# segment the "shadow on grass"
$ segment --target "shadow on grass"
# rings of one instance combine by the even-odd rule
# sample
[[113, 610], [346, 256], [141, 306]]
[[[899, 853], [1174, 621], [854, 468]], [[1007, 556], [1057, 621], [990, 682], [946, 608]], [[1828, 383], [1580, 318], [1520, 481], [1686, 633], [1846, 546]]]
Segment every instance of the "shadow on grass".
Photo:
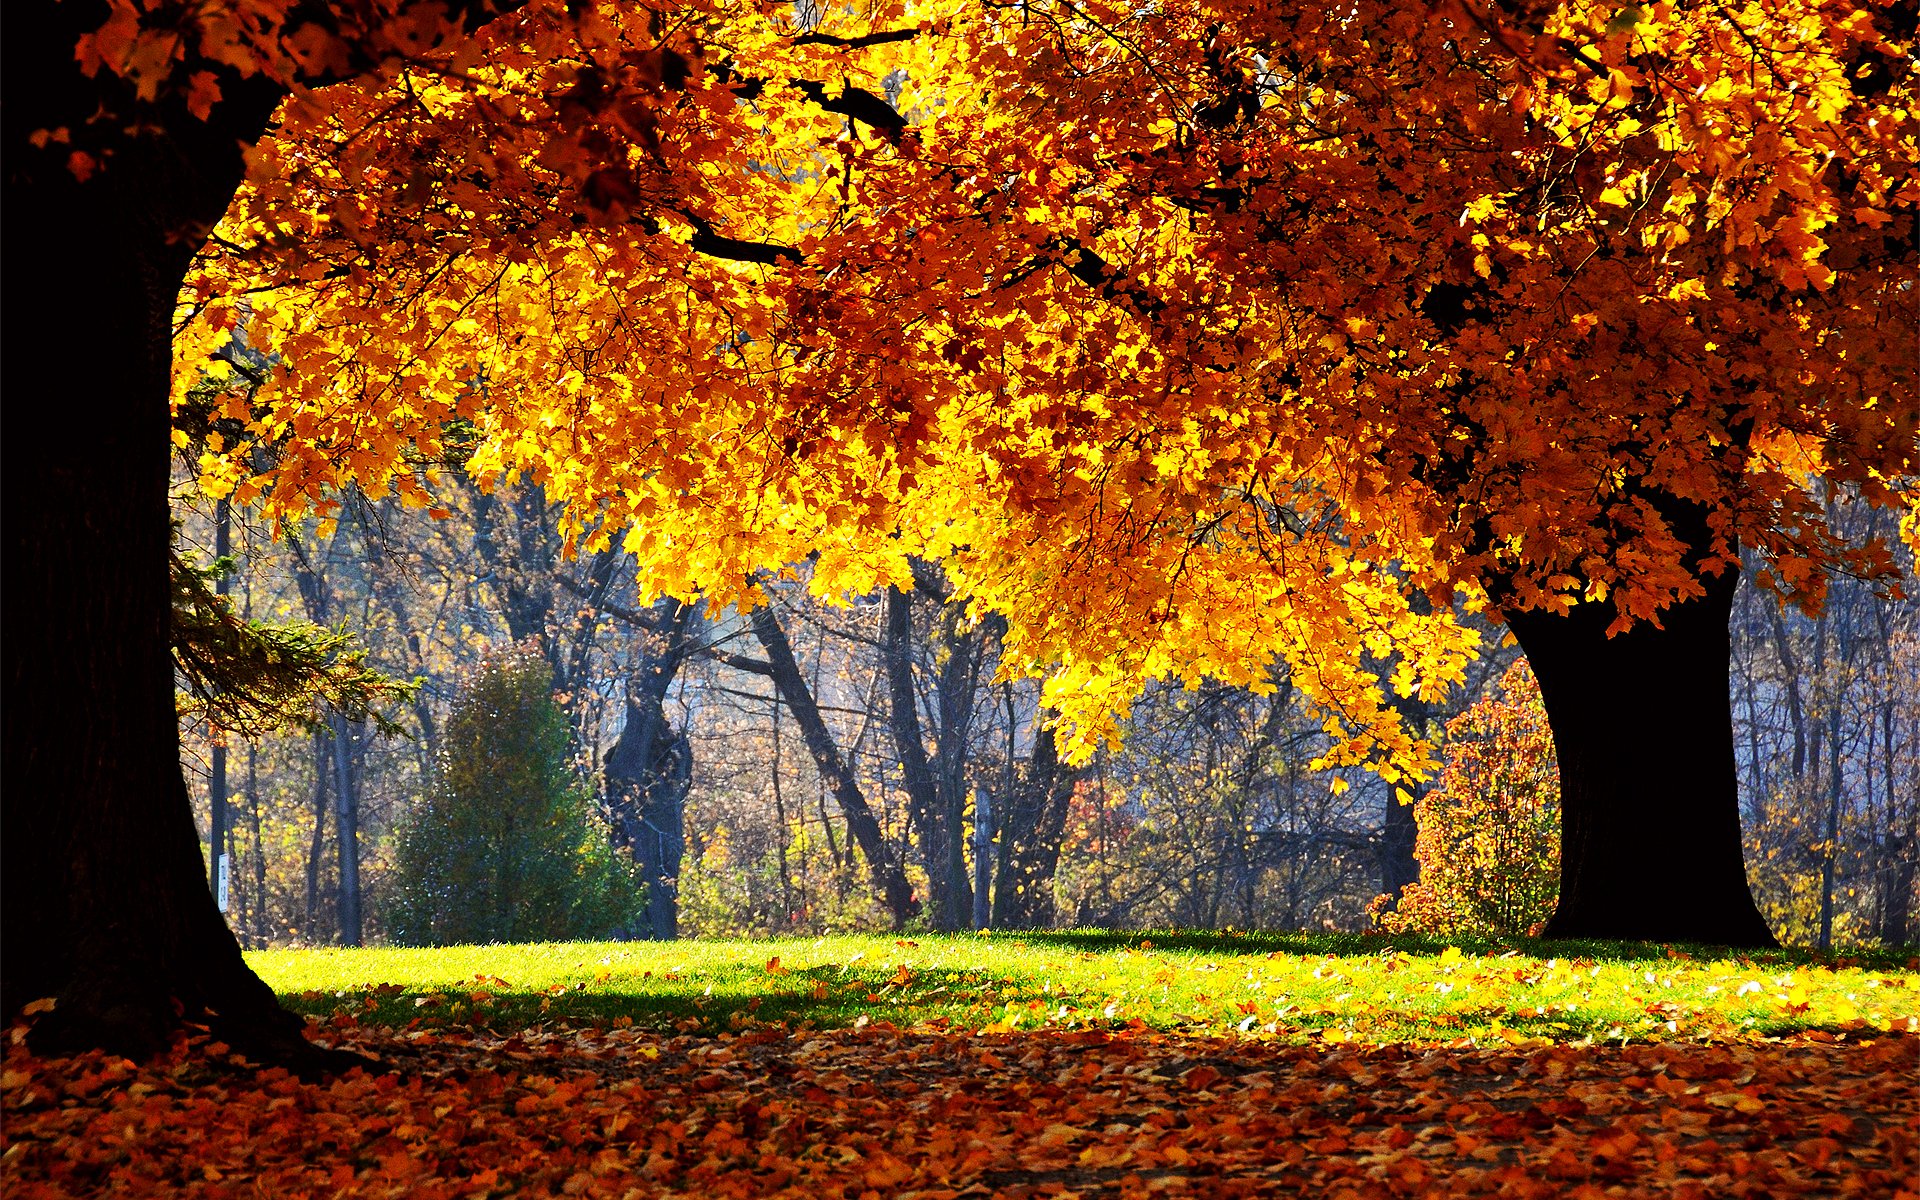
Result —
[[903, 1025], [940, 1021], [979, 1024], [991, 1006], [1041, 997], [1042, 984], [980, 968], [920, 967], [901, 974], [887, 969], [855, 969], [829, 964], [777, 973], [741, 964], [709, 969], [696, 976], [613, 974], [592, 984], [532, 990], [485, 986], [410, 990], [391, 985], [368, 984], [349, 989], [282, 995], [282, 1003], [296, 1012], [328, 1020], [347, 1016], [358, 1022], [395, 1028], [427, 1028], [451, 1025], [509, 1030], [552, 1024], [630, 1025], [648, 1030], [713, 1033], [745, 1026], [750, 1021], [840, 1029], [865, 1020]]
[[1795, 947], [1761, 950], [1703, 944], [1531, 938], [1494, 939], [1465, 935], [1449, 939], [1420, 935], [1289, 932], [1148, 930], [1118, 931], [1085, 929], [995, 933], [995, 937], [1086, 952], [1147, 948], [1157, 951], [1222, 955], [1279, 953], [1306, 956], [1362, 956], [1403, 953], [1417, 956], [1439, 954], [1451, 946], [1477, 956], [1511, 951], [1539, 958], [1582, 959], [1609, 962], [1656, 962], [1681, 958], [1702, 961], [1728, 960], [1759, 965], [1858, 968], [1872, 971], [1913, 969], [1916, 953], [1914, 947], [1858, 948], [1827, 952]]

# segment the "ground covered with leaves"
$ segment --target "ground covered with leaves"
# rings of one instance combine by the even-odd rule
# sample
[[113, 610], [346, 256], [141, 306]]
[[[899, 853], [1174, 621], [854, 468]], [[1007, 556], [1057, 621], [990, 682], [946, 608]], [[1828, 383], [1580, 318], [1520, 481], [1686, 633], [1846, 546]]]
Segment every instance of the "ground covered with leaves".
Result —
[[[1140, 947], [1033, 940], [1016, 952], [955, 938], [781, 945], [482, 948], [417, 959], [414, 973], [466, 971], [475, 956], [587, 973], [586, 979], [519, 985], [488, 971], [455, 987], [428, 977], [347, 984], [353, 954], [318, 955], [279, 964], [343, 985], [305, 999], [315, 1040], [370, 1055], [395, 1069], [308, 1082], [248, 1063], [198, 1033], [147, 1065], [98, 1055], [54, 1061], [29, 1055], [20, 1025], [7, 1038], [0, 1165], [8, 1197], [172, 1193], [212, 1196], [669, 1196], [1020, 1197], [1297, 1194], [1320, 1196], [1920, 1196], [1920, 1037], [1911, 1032], [1915, 976], [1904, 967], [1672, 958], [1545, 959], [1497, 948], [1303, 955], [1257, 946]], [[1657, 1019], [1626, 1031], [1610, 997], [1602, 1036], [1538, 1018], [1621, 989], [1630, 965], [1634, 1003]], [[629, 992], [610, 991], [616, 965], [678, 955], [673, 981], [639, 967]], [[1389, 990], [1415, 1013], [1387, 1016]], [[1756, 1029], [1769, 1004], [1784, 1028]], [[1586, 985], [1553, 983], [1553, 973], [1585, 975]], [[1345, 989], [1320, 998], [1303, 980]]]

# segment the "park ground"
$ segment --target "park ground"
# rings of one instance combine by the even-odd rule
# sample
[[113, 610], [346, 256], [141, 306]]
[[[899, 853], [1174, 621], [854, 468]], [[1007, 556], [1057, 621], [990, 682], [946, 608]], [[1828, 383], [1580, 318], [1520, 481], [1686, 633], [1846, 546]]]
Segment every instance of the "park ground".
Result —
[[170, 1055], [144, 1065], [100, 1055], [50, 1061], [27, 1053], [22, 1025], [9, 1032], [0, 1159], [5, 1195], [404, 1196], [1022, 1196], [1819, 1196], [1920, 1197], [1920, 971], [1906, 954], [1729, 956], [1688, 948], [1556, 943], [1476, 944], [1285, 936], [1071, 933], [262, 952], [249, 958], [323, 1043], [375, 1057], [393, 1069], [309, 1081], [253, 1065], [191, 1030]]

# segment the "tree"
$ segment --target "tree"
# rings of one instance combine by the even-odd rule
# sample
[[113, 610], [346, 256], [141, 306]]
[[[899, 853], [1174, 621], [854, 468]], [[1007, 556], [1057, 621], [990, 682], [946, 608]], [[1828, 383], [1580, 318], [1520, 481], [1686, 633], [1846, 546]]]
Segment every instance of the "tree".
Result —
[[180, 765], [170, 638], [167, 404], [173, 304], [199, 241], [226, 209], [245, 172], [245, 156], [291, 88], [359, 72], [454, 35], [485, 11], [483, 4], [390, 5], [372, 26], [321, 5], [146, 12], [123, 2], [67, 4], [10, 24], [5, 53], [8, 93], [0, 130], [6, 160], [8, 340], [35, 353], [7, 355], [0, 381], [16, 414], [26, 397], [72, 389], [71, 373], [46, 364], [85, 362], [86, 430], [25, 453], [17, 436], [6, 469], [5, 555], [8, 566], [4, 839], [4, 955], [0, 1005], [9, 1015], [36, 997], [57, 996], [58, 1008], [35, 1026], [38, 1046], [97, 1045], [140, 1056], [161, 1046], [182, 1014], [210, 1019], [231, 1045], [308, 1068], [340, 1060], [308, 1048], [294, 1019], [250, 971], [209, 894]]
[[664, 598], [644, 614], [631, 614], [650, 636], [649, 653], [639, 657], [624, 686], [624, 720], [620, 734], [604, 758], [605, 790], [617, 840], [629, 851], [647, 890], [647, 932], [662, 940], [678, 937], [677, 883], [684, 851], [684, 806], [692, 780], [692, 747], [684, 732], [672, 728], [665, 710], [666, 694], [678, 670], [690, 654], [690, 630], [697, 627], [693, 604]]
[[607, 832], [592, 819], [590, 803], [572, 768], [567, 716], [553, 698], [551, 670], [539, 653], [523, 643], [483, 661], [446, 723], [441, 767], [424, 803], [411, 811], [400, 829], [396, 889], [388, 918], [395, 938], [404, 944], [435, 945], [606, 937], [629, 924], [646, 906], [643, 881], [614, 863]]
[[920, 911], [899, 857], [887, 840], [850, 767], [822, 717], [818, 703], [793, 652], [790, 640], [769, 605], [753, 609], [749, 617], [751, 629], [766, 655], [764, 662], [726, 653], [722, 659], [730, 665], [768, 677], [782, 702], [793, 712], [820, 777], [830, 786], [847, 821], [849, 834], [865, 856], [874, 889], [882, 898], [897, 929]]
[[[198, 877], [174, 771], [165, 683], [161, 417], [167, 333], [192, 373], [243, 319], [276, 358], [261, 417], [203, 473], [236, 503], [325, 512], [348, 482], [423, 504], [453, 441], [482, 478], [531, 473], [589, 551], [623, 540], [660, 591], [748, 602], [753, 569], [818, 555], [822, 586], [859, 593], [910, 582], [909, 556], [943, 560], [967, 602], [1008, 616], [1008, 663], [1044, 672], [1084, 751], [1152, 675], [1264, 681], [1277, 655], [1342, 733], [1329, 762], [1375, 759], [1398, 779], [1427, 760], [1380, 694], [1437, 692], [1459, 677], [1475, 639], [1451, 617], [1454, 596], [1502, 611], [1534, 660], [1561, 747], [1568, 836], [1558, 931], [1761, 941], [1768, 936], [1741, 884], [1727, 724], [1706, 700], [1724, 681], [1724, 601], [1743, 538], [1809, 603], [1828, 571], [1885, 572], [1886, 549], [1837, 545], [1801, 485], [1822, 474], [1889, 508], [1907, 497], [1916, 419], [1908, 334], [1915, 257], [1910, 3], [1713, 10], [1376, 2], [1344, 7], [924, 4], [879, 27], [852, 11], [805, 29], [783, 9], [536, 7], [470, 36], [482, 4], [141, 8], [62, 6], [41, 37], [9, 39], [22, 98], [5, 116], [16, 285], [37, 291], [12, 333], [70, 363], [99, 341], [128, 350], [92, 381], [112, 413], [9, 476], [8, 561], [34, 583], [9, 606], [11, 692], [37, 701], [7, 732], [11, 793], [49, 801], [9, 811], [8, 1006], [41, 989], [73, 997], [50, 1027], [150, 1046], [173, 1009], [272, 1012], [211, 914], [151, 900], [155, 878]], [[1662, 837], [1644, 837], [1617, 764], [1636, 756], [1661, 785]], [[72, 844], [85, 898], [71, 915], [47, 872]], [[246, 165], [255, 181], [206, 243]], [[14, 359], [11, 395], [42, 383]]]
[[[884, 29], [847, 14], [802, 31], [780, 14], [701, 13], [680, 41], [640, 14], [580, 26], [570, 89], [554, 105], [543, 75], [486, 71], [289, 114], [206, 271], [208, 346], [247, 284], [257, 328], [305, 365], [276, 379], [270, 435], [300, 469], [233, 479], [237, 499], [305, 505], [345, 477], [422, 491], [398, 447], [437, 451], [450, 416], [482, 430], [475, 470], [536, 472], [589, 550], [623, 535], [657, 588], [747, 603], [751, 570], [816, 554], [818, 584], [857, 593], [910, 583], [910, 557], [942, 559], [962, 599], [1008, 617], [1008, 662], [1053, 672], [1049, 693], [1088, 749], [1152, 675], [1264, 682], [1276, 658], [1342, 734], [1327, 763], [1377, 760], [1396, 783], [1432, 764], [1386, 695], [1438, 698], [1477, 645], [1453, 603], [1497, 612], [1534, 663], [1559, 747], [1566, 818], [1556, 933], [1769, 942], [1743, 880], [1726, 684], [1727, 612], [1744, 544], [1760, 554], [1771, 582], [1810, 605], [1832, 571], [1886, 576], [1886, 544], [1845, 545], [1807, 497], [1811, 477], [1850, 483], [1881, 508], [1909, 503], [1917, 419], [1909, 330], [1914, 291], [1911, 5], [1889, 1], [1834, 14], [1796, 7], [1745, 10], [1373, 3], [1355, 9], [1065, 4], [1001, 11], [930, 3]], [[560, 126], [502, 190], [443, 168], [463, 122], [494, 121], [515, 149], [552, 113]], [[450, 212], [511, 215], [520, 248], [503, 260], [448, 224]], [[363, 243], [407, 248], [368, 264]], [[581, 323], [608, 334], [579, 351]], [[309, 237], [279, 238], [290, 212]]]
[[1444, 763], [1436, 783], [1414, 807], [1420, 877], [1401, 892], [1397, 906], [1381, 914], [1380, 925], [1389, 931], [1514, 936], [1533, 934], [1553, 912], [1558, 883], [1560, 800], [1554, 746], [1537, 682], [1523, 660], [1508, 669], [1497, 690], [1448, 723]]

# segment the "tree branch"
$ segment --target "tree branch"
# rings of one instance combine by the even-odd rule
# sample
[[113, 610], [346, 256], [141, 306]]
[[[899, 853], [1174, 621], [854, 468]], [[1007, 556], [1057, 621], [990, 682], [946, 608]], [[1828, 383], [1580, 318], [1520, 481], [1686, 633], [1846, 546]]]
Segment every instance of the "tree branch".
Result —
[[816, 32], [804, 34], [793, 40], [793, 45], [823, 45], [846, 49], [859, 49], [884, 44], [910, 40], [924, 32], [918, 29], [903, 29], [871, 33], [850, 38]]
[[747, 241], [718, 234], [710, 222], [697, 214], [684, 210], [674, 210], [694, 227], [694, 234], [689, 244], [694, 251], [708, 256], [772, 266], [777, 265], [784, 259], [797, 265], [805, 263], [804, 255], [796, 248], [773, 243]]
[[827, 111], [841, 114], [879, 131], [891, 141], [897, 142], [909, 127], [906, 119], [882, 97], [844, 82], [838, 98], [828, 98], [824, 84], [816, 80], [794, 79], [789, 81], [790, 85], [804, 94], [817, 106]]

